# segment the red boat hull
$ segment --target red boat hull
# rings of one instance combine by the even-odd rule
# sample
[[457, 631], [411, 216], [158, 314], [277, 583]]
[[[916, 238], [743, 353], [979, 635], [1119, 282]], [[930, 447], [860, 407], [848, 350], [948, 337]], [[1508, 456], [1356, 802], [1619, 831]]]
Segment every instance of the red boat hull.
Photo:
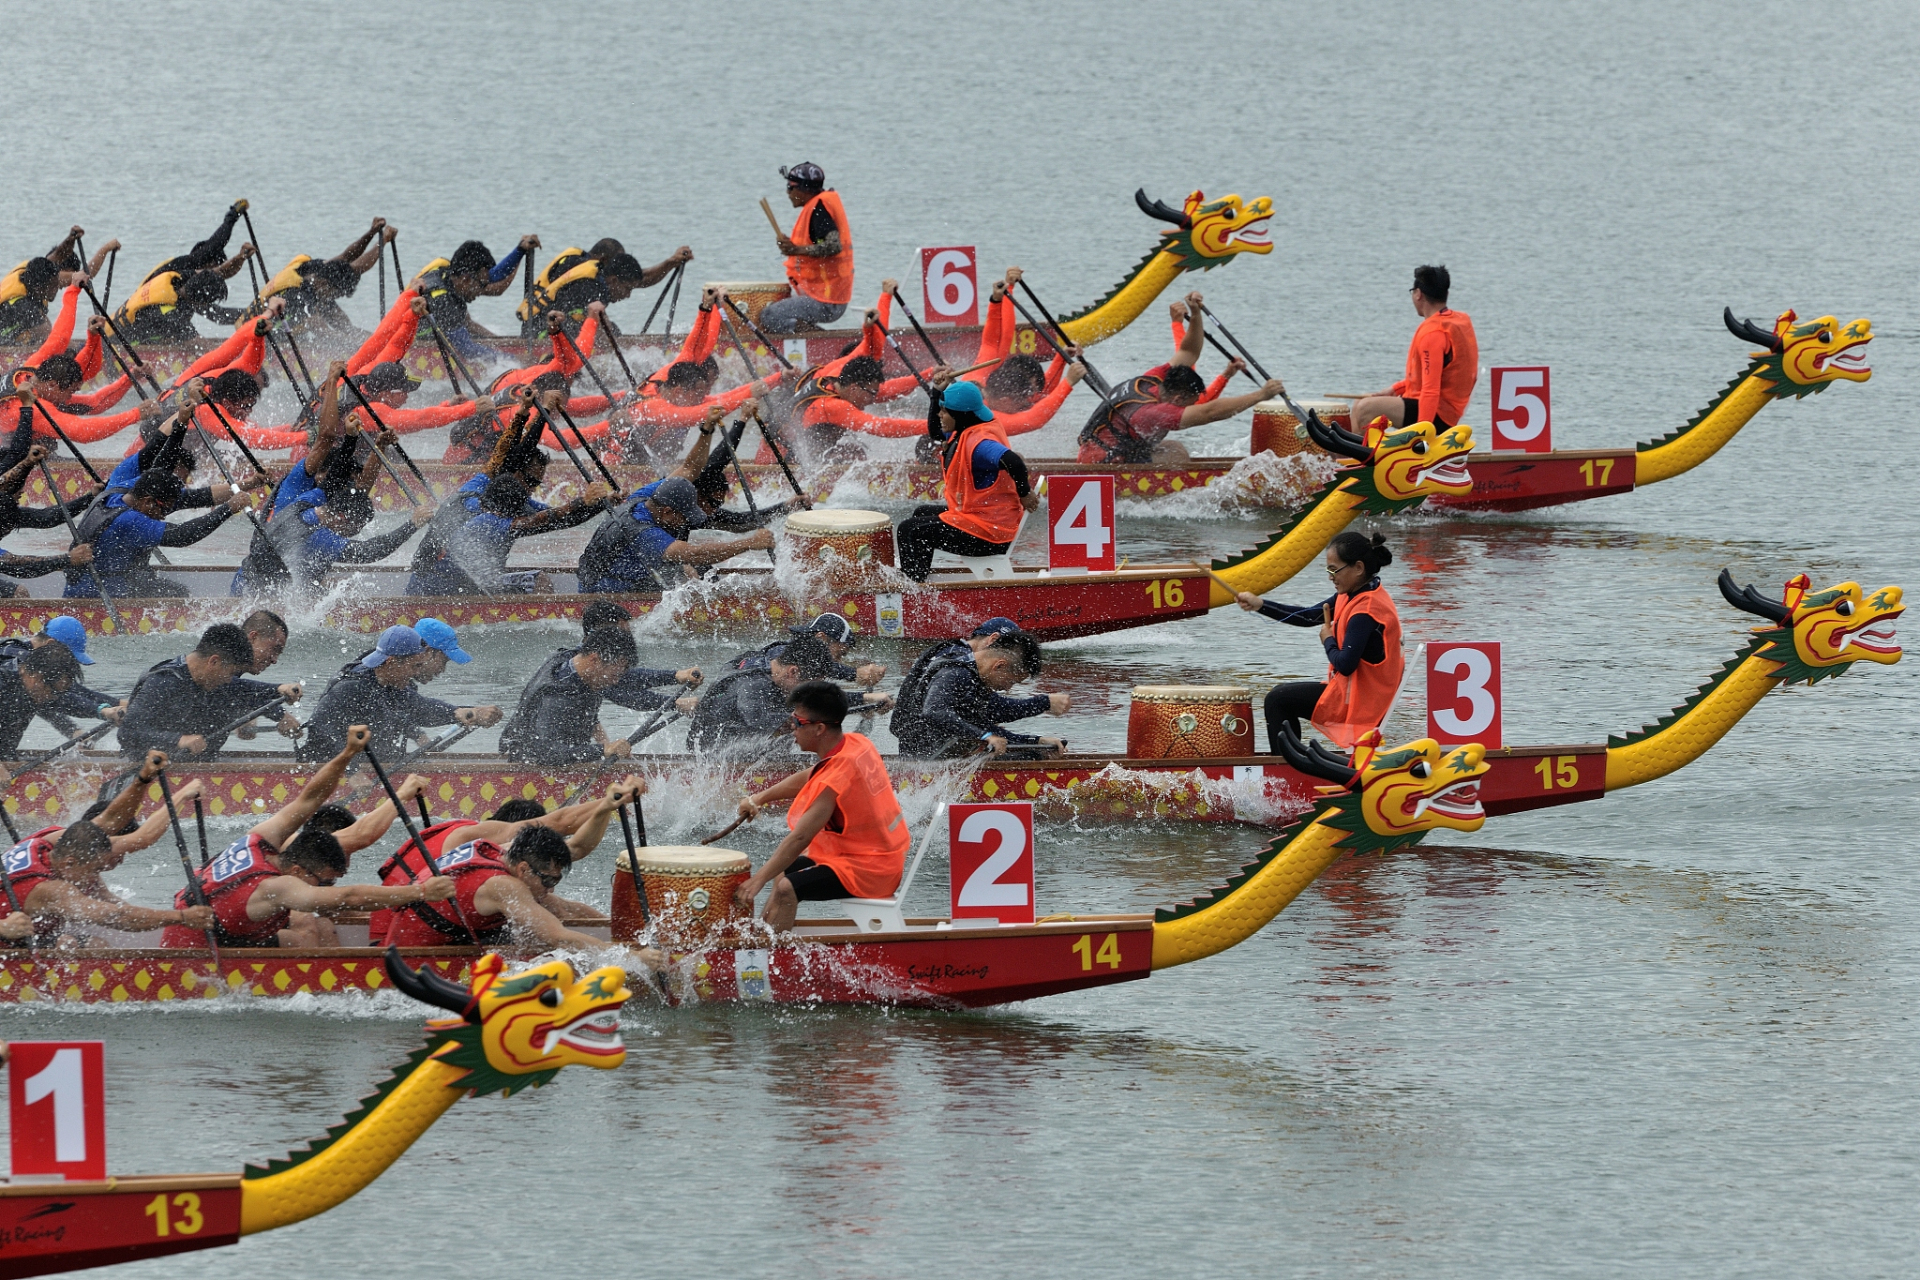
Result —
[[240, 1177], [230, 1174], [115, 1178], [101, 1182], [26, 1184], [0, 1187], [0, 1280], [127, 1263], [148, 1258], [235, 1244], [239, 1237], [241, 1209]]
[[1469, 468], [1473, 481], [1472, 493], [1458, 498], [1439, 496], [1427, 499], [1428, 507], [1516, 511], [1577, 502], [1634, 490], [1637, 452], [1630, 449], [1556, 451], [1536, 454], [1512, 453], [1469, 455]]

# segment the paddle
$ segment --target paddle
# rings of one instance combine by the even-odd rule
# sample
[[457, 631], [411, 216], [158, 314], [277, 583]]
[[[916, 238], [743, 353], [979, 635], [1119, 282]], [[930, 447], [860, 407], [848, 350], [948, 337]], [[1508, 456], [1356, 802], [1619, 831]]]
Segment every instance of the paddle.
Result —
[[787, 360], [780, 345], [772, 340], [731, 298], [722, 299], [730, 311], [755, 334], [773, 357], [789, 372], [794, 372], [794, 366]]
[[[624, 739], [631, 748], [627, 756], [604, 755], [591, 769], [588, 774], [562, 801], [562, 807], [570, 805], [610, 767], [621, 761], [631, 759], [631, 749], [684, 715], [669, 701], [656, 711], [652, 720], [644, 723]], [[667, 708], [673, 708], [671, 714], [666, 714]]]
[[[108, 329], [102, 333], [103, 346], [113, 355], [123, 374], [130, 379], [142, 400], [146, 399], [145, 393], [140, 391], [138, 380], [113, 345], [113, 339], [117, 338], [126, 348], [129, 358], [136, 364], [140, 363], [138, 355], [130, 339], [113, 328], [110, 316], [104, 304], [94, 291], [90, 279], [83, 286], [97, 315], [109, 320]], [[155, 394], [161, 394], [161, 386], [149, 369], [146, 374]]]
[[289, 385], [303, 402], [302, 409], [295, 422], [295, 429], [299, 429], [301, 425], [314, 411], [313, 400], [314, 393], [310, 390], [303, 391], [300, 381], [295, 377], [277, 340], [270, 330], [266, 336], [267, 342]]
[[30, 765], [28, 770], [21, 770], [22, 774], [33, 769], [44, 768], [54, 760], [68, 752], [97, 740], [116, 727], [111, 721], [103, 721], [100, 725], [86, 732], [67, 739], [63, 744], [44, 753]]
[[[369, 745], [361, 749], [406, 830], [410, 840], [420, 851], [430, 874], [437, 877], [441, 874], [435, 857], [425, 844], [407, 808], [399, 798], [384, 769]], [[456, 894], [450, 901], [461, 926], [467, 932], [472, 946], [480, 946], [478, 937], [468, 920]]]
[[292, 354], [311, 395], [317, 390], [317, 385], [305, 361], [297, 341], [290, 329], [285, 335], [287, 345]]
[[[637, 848], [646, 846], [644, 815], [639, 795], [633, 798], [634, 821], [639, 831], [638, 847], [636, 843], [634, 826], [629, 824], [626, 805], [619, 805], [618, 812], [629, 860], [629, 867], [643, 928], [649, 927], [651, 922], [644, 878], [640, 870]], [[654, 970], [653, 975], [655, 982], [663, 997], [671, 1001], [671, 991], [667, 977], [662, 971]]]
[[[101, 335], [103, 348], [112, 357], [122, 376], [126, 377], [140, 401], [144, 403], [149, 399], [147, 391], [142, 387], [139, 379], [122, 356], [110, 333], [104, 330]], [[92, 297], [90, 284], [88, 289], [91, 300], [98, 314], [104, 317], [106, 314], [99, 299]]]
[[[582, 351], [573, 335], [563, 325], [554, 331], [566, 339], [568, 345], [578, 359], [601, 393], [612, 404], [615, 399], [614, 394]], [[609, 334], [609, 339], [617, 348], [617, 341]]]
[[382, 249], [377, 256], [379, 314], [384, 317], [387, 311], [386, 294], [386, 254]]
[[[104, 487], [105, 483], [73, 442], [62, 429], [36, 394], [34, 405], [56, 436], [80, 464], [95, 484]], [[59, 502], [59, 492], [56, 488], [51, 490], [56, 503]]]
[[421, 486], [425, 497], [421, 499], [415, 499], [409, 487], [385, 456], [384, 449], [378, 441], [378, 434], [387, 431], [386, 426], [358, 385], [348, 376], [340, 380], [353, 394], [379, 431], [374, 434], [373, 450], [383, 467], [401, 490], [410, 505], [420, 502], [431, 502], [434, 496], [431, 486], [405, 449], [396, 442], [393, 446]]
[[[55, 479], [46, 460], [43, 456], [38, 464], [45, 481], [53, 495], [55, 506], [60, 510], [74, 546], [80, 546], [82, 541], [73, 518], [60, 498]], [[103, 575], [93, 570], [90, 562], [89, 567], [96, 586], [107, 609], [116, 631], [125, 634], [126, 628], [113, 599], [106, 588]]]
[[1236, 597], [1242, 589], [1233, 585], [1218, 574], [1212, 568], [1203, 565], [1196, 561], [1188, 560], [1189, 565], [1204, 572], [1218, 585]]
[[896, 286], [892, 291], [892, 295], [907, 317], [912, 327], [929, 351], [936, 365], [944, 364], [944, 358], [934, 345]]
[[537, 395], [530, 402], [542, 425], [551, 432], [584, 481], [589, 485], [593, 483], [594, 477], [569, 444], [561, 430], [553, 421]]
[[[1259, 380], [1276, 381], [1252, 354], [1203, 302], [1200, 309], [1220, 332], [1238, 351], [1240, 356], [1259, 376]], [[1301, 424], [1307, 423], [1307, 414], [1296, 403], [1282, 385], [1280, 397]], [[1216, 349], [1221, 349], [1216, 341]]]
[[770, 431], [766, 423], [755, 409], [752, 416], [760, 428], [763, 439], [774, 456], [795, 495], [805, 507], [811, 509], [811, 502], [799, 485], [775, 437], [777, 433]]
[[885, 341], [899, 356], [916, 382], [930, 399], [938, 399], [938, 394], [919, 372], [897, 340], [889, 332], [884, 334]]
[[[199, 435], [208, 454], [230, 488], [236, 494], [245, 492], [243, 487], [238, 485], [224, 461], [213, 447], [212, 439], [199, 424], [196, 417], [190, 420], [193, 428]], [[261, 537], [264, 543], [281, 562], [283, 568], [291, 574], [291, 568], [280, 555], [264, 525], [249, 505], [241, 509]], [[209, 399], [205, 404], [212, 409], [231, 434], [232, 429], [217, 407]]]
[[[259, 258], [261, 263], [261, 274], [265, 275], [264, 268], [265, 259], [251, 219], [249, 202], [243, 199], [236, 202], [247, 227], [248, 237], [253, 249], [253, 256]], [[249, 258], [249, 265], [251, 269], [253, 259]], [[259, 292], [256, 287], [256, 300]]]
[[649, 332], [654, 319], [668, 296], [668, 286], [677, 276], [682, 264], [678, 264], [669, 277], [663, 277], [655, 302], [649, 313], [640, 333], [645, 334]]
[[406, 287], [406, 279], [402, 271], [398, 256], [396, 235], [396, 240], [389, 240], [387, 244], [391, 254], [395, 283], [396, 295], [405, 291]]
[[[20, 841], [20, 837], [11, 817], [4, 808], [4, 804], [0, 804], [0, 825], [3, 825], [12, 843], [17, 845]], [[0, 865], [5, 861], [0, 858]]]
[[672, 284], [672, 298], [669, 304], [666, 326], [663, 332], [663, 337], [671, 348], [671, 335], [685, 266], [684, 262], [676, 266]]
[[285, 695], [277, 694], [272, 700], [236, 719], [209, 736], [209, 740], [222, 739], [283, 705], [285, 701]]
[[[165, 773], [162, 769], [156, 775], [175, 839], [181, 864], [186, 877], [189, 898], [195, 905], [211, 907], [193, 865], [170, 785]], [[220, 963], [220, 953], [215, 929], [210, 927], [204, 931], [216, 968]]]
[[433, 825], [427, 801], [424, 793], [416, 793], [416, 802], [424, 828]]
[[621, 495], [621, 486], [592, 445], [564, 407], [564, 402], [557, 407], [561, 417], [572, 431], [581, 449], [585, 452], [613, 493], [613, 497], [617, 501]]
[[[1029, 325], [1040, 333], [1057, 355], [1070, 363], [1072, 359], [1062, 344], [1046, 326], [1041, 325], [1018, 299], [1008, 294], [1009, 299]], [[1112, 385], [1092, 366], [1083, 353], [1079, 358], [1086, 371], [1086, 378], [1096, 393], [1104, 399], [1110, 399], [1113, 394]], [[1034, 302], [1053, 328], [1059, 331], [1060, 338], [1070, 344], [1070, 340], [1035, 297]], [[1033, 297], [1032, 292], [1022, 279], [1019, 284]]]
[[477, 729], [478, 725], [466, 725], [455, 727], [421, 747], [419, 751], [421, 755], [441, 752], [472, 733]]
[[196, 794], [194, 798], [194, 807], [199, 844], [201, 849], [201, 865], [204, 869], [210, 862], [210, 849], [202, 797]]
[[104, 297], [106, 301], [110, 301], [112, 289], [114, 270], [117, 263], [118, 247], [110, 251], [104, 288]]
[[[230, 438], [238, 447], [257, 475], [267, 477], [269, 473], [236, 430], [219, 406], [209, 398], [202, 400], [212, 411]], [[232, 483], [230, 475], [228, 483]]]
[[249, 256], [246, 260], [250, 283], [254, 296], [255, 303], [259, 304], [261, 300], [261, 294], [259, 274], [256, 270], [253, 256]]

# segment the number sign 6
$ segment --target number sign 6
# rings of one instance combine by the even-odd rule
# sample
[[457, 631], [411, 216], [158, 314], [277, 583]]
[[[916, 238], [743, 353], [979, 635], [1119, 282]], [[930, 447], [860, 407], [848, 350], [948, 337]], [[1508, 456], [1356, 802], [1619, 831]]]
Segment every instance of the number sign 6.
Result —
[[1502, 746], [1500, 675], [1500, 646], [1498, 642], [1450, 642], [1427, 645], [1428, 735], [1445, 746], [1474, 742], [1490, 749]]
[[1032, 804], [1026, 801], [995, 804], [960, 804], [949, 808], [951, 914], [954, 919], [987, 918], [1006, 923], [1031, 923], [1035, 920]]
[[924, 307], [928, 322], [972, 325], [977, 321], [977, 270], [974, 246], [958, 247], [924, 248], [920, 251], [922, 262]]
[[1489, 370], [1494, 397], [1493, 423], [1493, 449], [1548, 453], [1552, 449], [1550, 421], [1550, 380], [1548, 367], [1497, 367]]

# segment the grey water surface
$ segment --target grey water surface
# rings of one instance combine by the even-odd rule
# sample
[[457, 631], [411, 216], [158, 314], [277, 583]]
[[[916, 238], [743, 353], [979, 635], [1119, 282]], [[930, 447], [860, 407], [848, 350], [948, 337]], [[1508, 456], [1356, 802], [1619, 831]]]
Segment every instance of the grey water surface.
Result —
[[[1092, 301], [1140, 258], [1156, 234], [1132, 196], [1272, 195], [1274, 251], [1189, 280], [1298, 394], [1373, 391], [1399, 376], [1414, 264], [1446, 262], [1487, 364], [1550, 365], [1561, 446], [1630, 445], [1681, 425], [1745, 364], [1719, 315], [1871, 318], [1873, 380], [1771, 407], [1707, 465], [1642, 492], [1530, 515], [1386, 520], [1408, 638], [1502, 640], [1508, 740], [1577, 744], [1653, 721], [1719, 668], [1751, 622], [1720, 602], [1713, 579], [1920, 584], [1913, 502], [1918, 28], [1902, 4], [1218, 4], [890, 5], [62, 4], [17, 0], [7, 15], [8, 262], [45, 249], [73, 222], [125, 242], [116, 295], [247, 196], [270, 258], [338, 252], [377, 213], [395, 221], [408, 269], [474, 235], [500, 251], [531, 230], [551, 249], [615, 234], [648, 262], [691, 243], [690, 281], [769, 279], [778, 264], [755, 199], [780, 195], [776, 165], [819, 161], [851, 211], [864, 299], [931, 245], [975, 243], [989, 272], [1017, 262], [1056, 309]], [[1334, 868], [1261, 934], [1228, 953], [1144, 982], [985, 1012], [633, 1007], [621, 1071], [570, 1070], [537, 1094], [460, 1104], [373, 1188], [326, 1216], [222, 1251], [127, 1267], [128, 1276], [825, 1275], [1887, 1276], [1915, 1269], [1919, 707], [1911, 662], [1769, 697], [1711, 753], [1676, 775], [1594, 804], [1491, 820], [1480, 834]], [[6, 1009], [0, 1037], [107, 1040], [112, 1168], [124, 1173], [236, 1168], [317, 1135], [417, 1042], [421, 1011], [398, 1003], [330, 1000], [104, 1010]], [[1306, 677], [1322, 667], [1313, 635], [1237, 613], [1052, 646], [1040, 687], [1071, 690], [1074, 746], [1118, 751], [1129, 685]], [[1267, 840], [1255, 827], [1052, 823], [1040, 833], [1041, 909], [1147, 909], [1215, 885]], [[1127, 510], [1121, 549], [1142, 558], [1240, 550], [1280, 522], [1188, 500]], [[469, 635], [477, 659], [433, 688], [460, 701], [511, 701], [526, 670], [571, 632], [555, 625]], [[1167, 297], [1094, 355], [1111, 377], [1165, 358]], [[304, 618], [278, 674], [321, 682], [359, 643]], [[730, 806], [720, 789], [656, 802], [656, 839], [717, 829]], [[102, 640], [98, 684], [122, 689], [181, 636]], [[164, 843], [114, 873], [117, 888], [159, 905], [179, 873]], [[740, 646], [646, 632], [657, 665], [713, 664]], [[1085, 410], [1079, 398], [1025, 451], [1063, 454]], [[1245, 450], [1246, 419], [1197, 433], [1196, 453]], [[569, 891], [604, 902], [608, 852]], [[946, 878], [936, 860], [915, 905], [938, 910]], [[513, 295], [475, 309], [504, 329]], [[1277, 596], [1316, 599], [1317, 570]], [[1418, 737], [1415, 697], [1389, 727]], [[349, 310], [372, 322], [371, 277]], [[1484, 378], [1467, 421], [1488, 421]]]

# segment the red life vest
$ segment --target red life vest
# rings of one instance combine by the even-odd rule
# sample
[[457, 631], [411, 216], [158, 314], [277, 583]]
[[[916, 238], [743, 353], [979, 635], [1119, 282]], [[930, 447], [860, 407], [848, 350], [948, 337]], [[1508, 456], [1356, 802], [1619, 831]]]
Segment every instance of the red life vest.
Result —
[[854, 258], [850, 227], [840, 198], [836, 192], [826, 189], [800, 208], [790, 239], [797, 246], [811, 246], [811, 218], [816, 207], [825, 207], [833, 220], [843, 248], [840, 253], [827, 257], [792, 256], [785, 259], [787, 276], [795, 292], [827, 304], [844, 305], [851, 301], [854, 270]]
[[[215, 913], [215, 940], [223, 947], [277, 947], [277, 933], [289, 923], [289, 911], [283, 908], [264, 921], [251, 920], [246, 911], [252, 894], [264, 880], [286, 874], [268, 859], [279, 850], [251, 831], [243, 840], [236, 841], [195, 872], [203, 895]], [[162, 946], [198, 948], [206, 946], [206, 933], [183, 925], [171, 925], [163, 933]], [[174, 907], [182, 911], [197, 904], [188, 890], [183, 888], [175, 894]]]
[[[55, 877], [50, 866], [49, 857], [55, 841], [64, 828], [57, 826], [48, 826], [32, 833], [0, 855], [12, 886], [14, 899], [20, 902], [24, 912], [29, 896], [38, 885]], [[50, 920], [45, 927], [36, 925], [36, 934], [44, 938], [57, 937], [58, 923]], [[0, 895], [0, 920], [13, 913], [11, 904]]]
[[1382, 630], [1384, 660], [1374, 664], [1363, 659], [1351, 675], [1341, 675], [1330, 666], [1326, 686], [1312, 714], [1312, 724], [1341, 747], [1351, 749], [1361, 735], [1379, 726], [1397, 694], [1404, 671], [1404, 657], [1401, 647], [1401, 626], [1393, 600], [1382, 585], [1358, 592], [1338, 594], [1334, 608], [1334, 638], [1336, 646], [1344, 645], [1348, 621], [1358, 613], [1373, 617]]
[[990, 543], [1010, 543], [1018, 532], [1024, 511], [1012, 477], [997, 471], [993, 483], [983, 490], [975, 487], [972, 458], [976, 446], [988, 440], [1010, 449], [1009, 441], [994, 421], [966, 427], [945, 471], [943, 486], [949, 509], [939, 515], [942, 522]]
[[1115, 391], [1115, 395], [1096, 409], [1078, 437], [1079, 445], [1098, 444], [1105, 452], [1104, 460], [1110, 463], [1143, 463], [1151, 461], [1153, 448], [1165, 435], [1166, 431], [1141, 431], [1133, 426], [1132, 417], [1141, 407], [1162, 402], [1162, 379], [1149, 374], [1136, 377]]
[[[435, 857], [441, 873], [453, 879], [457, 888], [454, 901], [414, 904], [393, 913], [386, 937], [388, 945], [407, 947], [462, 945], [496, 945], [507, 940], [507, 923], [504, 916], [481, 917], [473, 897], [483, 884], [497, 876], [510, 874], [504, 851], [489, 841], [474, 839]], [[382, 880], [388, 884], [411, 884], [429, 875], [416, 847], [408, 846], [405, 857], [391, 864], [394, 870]], [[462, 914], [474, 926], [475, 937], [461, 924]]]
[[[431, 875], [418, 855], [418, 845], [410, 838], [375, 871], [383, 885], [391, 886], [408, 884]], [[437, 861], [443, 854], [446, 840], [452, 832], [475, 825], [472, 819], [455, 819], [432, 824], [421, 830], [420, 837]], [[395, 912], [389, 908], [377, 908], [369, 914], [369, 945], [385, 946]], [[415, 873], [409, 876], [402, 868], [402, 857], [408, 858], [407, 866]]]

